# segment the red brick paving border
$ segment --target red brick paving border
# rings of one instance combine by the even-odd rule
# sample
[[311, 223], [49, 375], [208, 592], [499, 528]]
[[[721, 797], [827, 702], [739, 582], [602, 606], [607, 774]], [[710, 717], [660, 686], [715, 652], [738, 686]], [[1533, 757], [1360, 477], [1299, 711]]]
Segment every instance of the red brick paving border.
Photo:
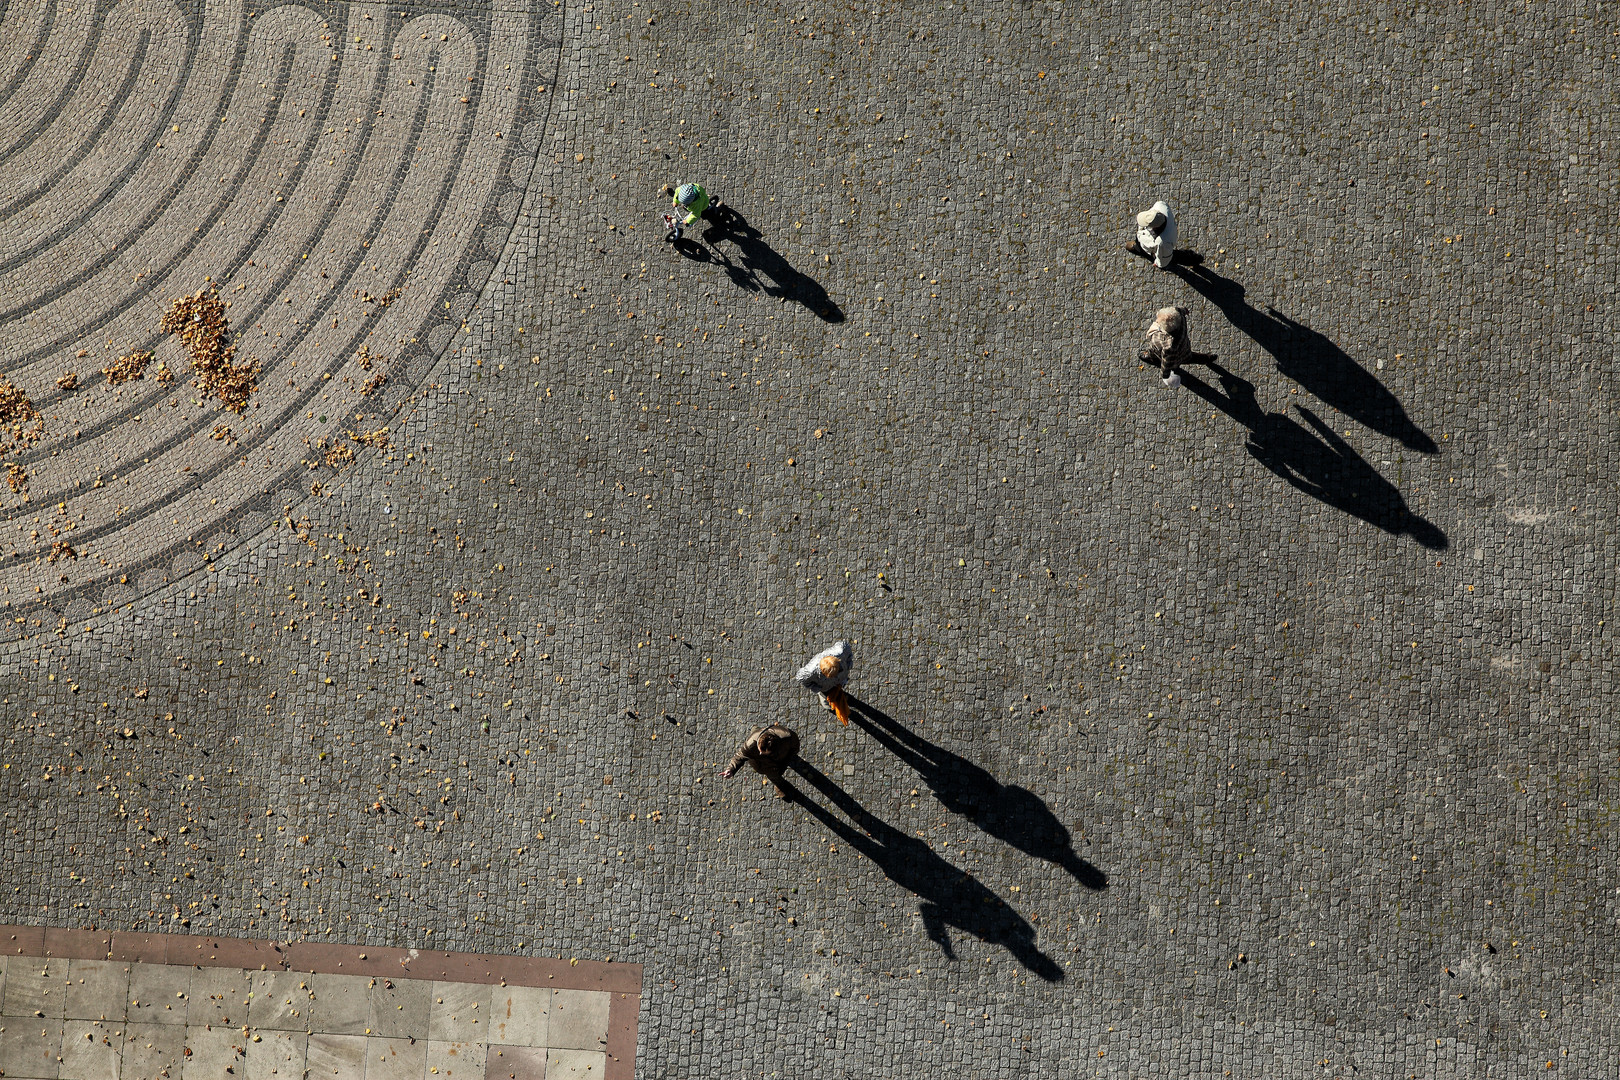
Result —
[[318, 973], [408, 977], [418, 979], [610, 992], [605, 1080], [633, 1080], [643, 968], [637, 964], [362, 946], [315, 942], [281, 942], [220, 937], [64, 929], [0, 924], [0, 951], [12, 955], [265, 970], [278, 969]]

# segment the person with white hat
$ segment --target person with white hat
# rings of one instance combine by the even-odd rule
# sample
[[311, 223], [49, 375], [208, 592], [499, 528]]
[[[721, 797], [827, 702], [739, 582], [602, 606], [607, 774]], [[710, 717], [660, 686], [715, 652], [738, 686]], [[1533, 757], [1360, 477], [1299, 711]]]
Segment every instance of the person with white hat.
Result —
[[1151, 259], [1159, 269], [1169, 269], [1173, 260], [1177, 236], [1177, 227], [1175, 219], [1166, 203], [1161, 200], [1154, 203], [1152, 207], [1136, 215], [1137, 238], [1126, 245], [1126, 250], [1136, 255]]

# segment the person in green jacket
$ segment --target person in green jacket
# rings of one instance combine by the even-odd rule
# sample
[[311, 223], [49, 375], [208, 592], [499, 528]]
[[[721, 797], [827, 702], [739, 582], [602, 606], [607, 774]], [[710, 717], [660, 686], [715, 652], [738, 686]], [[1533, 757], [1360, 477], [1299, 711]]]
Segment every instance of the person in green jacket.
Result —
[[705, 189], [699, 184], [689, 182], [680, 185], [674, 189], [672, 201], [675, 213], [664, 216], [669, 229], [665, 239], [672, 241], [680, 239], [686, 226], [691, 225], [707, 211], [710, 205], [710, 199]]

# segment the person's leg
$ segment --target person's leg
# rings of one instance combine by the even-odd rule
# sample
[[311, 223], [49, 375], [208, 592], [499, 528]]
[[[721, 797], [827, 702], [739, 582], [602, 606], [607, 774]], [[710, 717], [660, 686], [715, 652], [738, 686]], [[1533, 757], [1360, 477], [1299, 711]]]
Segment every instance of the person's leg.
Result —
[[849, 724], [849, 712], [846, 693], [842, 687], [836, 687], [828, 692], [829, 706], [844, 726]]
[[775, 789], [778, 797], [784, 800], [792, 800], [792, 787], [786, 783], [781, 766], [772, 762], [756, 762], [755, 768], [769, 780]]

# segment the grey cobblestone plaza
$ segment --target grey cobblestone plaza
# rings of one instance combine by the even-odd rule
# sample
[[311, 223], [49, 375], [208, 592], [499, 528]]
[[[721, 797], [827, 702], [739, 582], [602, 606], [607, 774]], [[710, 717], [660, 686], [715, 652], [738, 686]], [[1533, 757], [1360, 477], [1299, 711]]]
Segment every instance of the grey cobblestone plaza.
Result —
[[[642, 964], [635, 1074], [645, 1077], [1620, 1077], [1614, 605], [1620, 14], [1612, 4], [1084, 5], [1043, 0], [783, 5], [730, 0], [403, 4], [12, 0], [0, 8], [0, 461], [0, 691], [0, 923]], [[213, 287], [253, 392], [243, 411], [193, 381], [194, 348], [159, 327], [174, 300]], [[716, 776], [748, 731], [777, 719], [804, 739], [795, 801], [781, 804], [755, 774]], [[1219, 355], [1172, 391], [1136, 355], [1155, 308], [1187, 306], [1194, 349]], [[846, 728], [790, 680], [799, 663], [839, 636], [855, 644], [854, 719]], [[1154, 198], [1174, 206], [1189, 259], [1164, 272], [1122, 250]], [[695, 179], [724, 203], [678, 247], [662, 243], [663, 186]]]

